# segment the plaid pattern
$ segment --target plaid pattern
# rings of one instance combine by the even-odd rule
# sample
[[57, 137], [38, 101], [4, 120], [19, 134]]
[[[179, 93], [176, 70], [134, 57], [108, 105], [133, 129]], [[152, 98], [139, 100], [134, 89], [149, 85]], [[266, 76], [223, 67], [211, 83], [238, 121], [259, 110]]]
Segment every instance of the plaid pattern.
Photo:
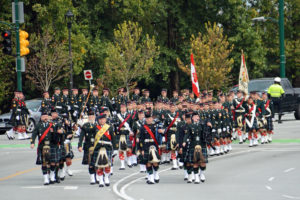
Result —
[[57, 146], [51, 146], [50, 149], [50, 162], [55, 163], [57, 163], [61, 160], [62, 156], [62, 152], [61, 148], [60, 148]]
[[92, 166], [97, 167], [97, 163], [96, 163], [98, 155], [100, 151], [101, 146], [102, 147], [105, 147], [106, 149], [107, 155], [110, 162], [111, 164], [112, 162], [112, 155], [113, 151], [112, 153], [113, 150], [111, 146], [107, 145], [96, 144], [98, 145], [96, 146], [91, 159], [91, 163], [88, 165]]
[[89, 145], [85, 143], [84, 142], [83, 149], [83, 154], [82, 165], [88, 165], [89, 164], [88, 162], [89, 152], [89, 147], [90, 149], [91, 145]]
[[253, 130], [257, 130], [258, 129], [258, 125], [257, 120], [258, 119], [254, 118], [253, 127], [252, 125], [251, 129], [245, 121], [246, 127], [246, 132], [252, 131]]
[[[193, 159], [194, 157], [194, 152], [195, 148], [193, 147], [194, 148], [190, 148], [187, 153], [185, 162], [191, 163], [195, 162], [193, 160], [195, 159]], [[207, 149], [206, 145], [201, 145], [202, 151], [202, 153], [204, 157], [206, 163], [208, 163], [208, 158]]]
[[[129, 138], [129, 135], [125, 135], [126, 140], [127, 148], [132, 148], [132, 143]], [[119, 134], [115, 136], [117, 137], [116, 138], [117, 144], [119, 144], [120, 140], [120, 135]]]
[[267, 117], [267, 119], [266, 117], [267, 123], [265, 128], [269, 131], [273, 130], [273, 122], [271, 117]]
[[[149, 154], [150, 156], [149, 151], [150, 148], [147, 149], [149, 150], [144, 150], [144, 154], [143, 159], [142, 158], [141, 164], [145, 164], [146, 165], [149, 161]], [[160, 159], [160, 157], [157, 158]], [[156, 146], [155, 144], [154, 146]], [[157, 148], [156, 149], [157, 151]]]

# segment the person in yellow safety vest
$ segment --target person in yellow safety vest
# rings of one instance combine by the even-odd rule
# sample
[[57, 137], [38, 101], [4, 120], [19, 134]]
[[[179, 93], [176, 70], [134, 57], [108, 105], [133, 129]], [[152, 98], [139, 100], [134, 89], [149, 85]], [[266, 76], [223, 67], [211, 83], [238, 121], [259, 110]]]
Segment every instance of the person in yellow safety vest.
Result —
[[[274, 84], [271, 85], [268, 89], [268, 94], [269, 96], [273, 102], [273, 104], [274, 108], [278, 108], [278, 123], [282, 123], [281, 118], [282, 115], [281, 110], [281, 98], [284, 94], [285, 92], [280, 84], [281, 82], [281, 78], [277, 77], [274, 80]], [[275, 115], [274, 111], [272, 114], [272, 118], [274, 118], [274, 113]], [[272, 110], [276, 111], [274, 109]]]

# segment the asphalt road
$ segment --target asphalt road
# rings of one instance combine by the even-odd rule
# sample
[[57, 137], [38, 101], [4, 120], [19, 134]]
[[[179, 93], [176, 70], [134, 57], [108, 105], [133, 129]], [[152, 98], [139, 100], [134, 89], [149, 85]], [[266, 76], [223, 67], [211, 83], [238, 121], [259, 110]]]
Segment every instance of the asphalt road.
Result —
[[36, 154], [36, 150], [31, 150], [28, 145], [29, 141], [8, 141], [4, 135], [0, 135], [0, 200], [20, 199], [24, 200], [45, 199], [64, 199], [68, 198], [74, 200], [81, 199], [134, 199], [138, 200], [165, 199], [187, 199], [191, 200], [196, 199], [225, 200], [246, 199], [300, 199], [300, 121], [295, 121], [292, 115], [285, 116], [284, 124], [275, 124], [275, 132], [273, 143], [251, 148], [246, 144], [241, 145], [237, 144], [233, 144], [233, 151], [224, 156], [214, 157], [210, 158], [206, 173], [206, 182], [198, 185], [194, 184], [187, 184], [183, 179], [183, 170], [178, 170], [174, 171], [170, 170], [171, 165], [160, 165], [160, 183], [153, 185], [147, 185], [144, 178], [145, 174], [139, 174], [139, 167], [137, 167], [123, 171], [118, 171], [119, 161], [115, 160], [115, 167], [114, 174], [111, 178], [111, 187], [100, 188], [96, 185], [93, 186], [89, 185], [89, 178], [87, 167], [81, 165], [81, 154], [75, 149], [75, 156], [72, 168], [74, 172], [74, 177], [68, 177], [60, 184], [56, 184], [49, 186], [43, 186], [43, 176], [42, 178], [40, 167], [35, 165]]

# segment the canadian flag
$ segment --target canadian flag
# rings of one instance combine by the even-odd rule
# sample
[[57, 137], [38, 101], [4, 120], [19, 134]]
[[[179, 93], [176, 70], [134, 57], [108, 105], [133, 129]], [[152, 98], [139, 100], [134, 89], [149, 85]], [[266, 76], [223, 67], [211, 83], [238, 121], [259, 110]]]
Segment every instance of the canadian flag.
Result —
[[192, 53], [191, 55], [191, 75], [192, 85], [192, 89], [196, 96], [199, 97], [200, 91], [198, 82], [197, 75], [194, 62], [193, 55]]

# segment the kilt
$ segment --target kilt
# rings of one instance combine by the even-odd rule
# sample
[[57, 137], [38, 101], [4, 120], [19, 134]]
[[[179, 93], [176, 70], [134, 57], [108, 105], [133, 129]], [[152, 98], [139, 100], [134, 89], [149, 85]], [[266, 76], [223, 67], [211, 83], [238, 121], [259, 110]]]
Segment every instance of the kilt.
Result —
[[85, 143], [84, 142], [83, 149], [83, 154], [82, 165], [88, 165], [89, 163], [88, 162], [89, 152], [89, 148], [93, 145]]
[[97, 167], [96, 160], [97, 162], [98, 153], [99, 155], [100, 149], [101, 147], [105, 147], [106, 149], [107, 154], [108, 158], [108, 159], [110, 162], [111, 164], [112, 162], [112, 155], [113, 151], [112, 146], [106, 145], [97, 144], [92, 155], [91, 159], [91, 163], [88, 165], [95, 167]]
[[[44, 157], [43, 159], [43, 146], [39, 146], [37, 149], [37, 154], [36, 165], [42, 165]], [[50, 160], [45, 161], [49, 163], [50, 163]]]
[[144, 151], [144, 155], [143, 155], [141, 160], [141, 164], [147, 164], [149, 161], [149, 152], [150, 148], [152, 145], [155, 146], [157, 151], [158, 151], [158, 148], [154, 142], [150, 142], [148, 143], [143, 143], [143, 148], [142, 150]]
[[[129, 135], [125, 135], [126, 140], [127, 148], [132, 148], [132, 142], [129, 138]], [[120, 141], [120, 135], [116, 135], [116, 140], [118, 145]]]
[[[194, 152], [195, 148], [193, 147], [194, 148], [189, 148], [187, 154], [185, 162], [191, 163], [195, 162], [193, 160], [195, 159], [193, 159], [194, 157]], [[208, 158], [207, 149], [206, 145], [201, 145], [202, 153], [205, 160], [205, 163], [208, 163]]]
[[247, 123], [245, 123], [246, 125], [246, 132], [253, 131], [253, 130], [257, 130], [258, 129], [258, 125], [257, 120], [258, 119], [254, 118], [253, 126], [251, 127], [249, 127]]
[[267, 122], [267, 123], [265, 127], [268, 131], [272, 131], [273, 129], [273, 124], [272, 117], [268, 117], [266, 118]]
[[65, 161], [66, 155], [66, 150], [64, 146], [62, 146], [60, 147], [61, 151], [61, 156], [60, 161], [63, 160], [61, 161]]
[[56, 146], [51, 146], [50, 149], [50, 162], [53, 163], [57, 163], [61, 160], [62, 156], [62, 151], [60, 147]]

